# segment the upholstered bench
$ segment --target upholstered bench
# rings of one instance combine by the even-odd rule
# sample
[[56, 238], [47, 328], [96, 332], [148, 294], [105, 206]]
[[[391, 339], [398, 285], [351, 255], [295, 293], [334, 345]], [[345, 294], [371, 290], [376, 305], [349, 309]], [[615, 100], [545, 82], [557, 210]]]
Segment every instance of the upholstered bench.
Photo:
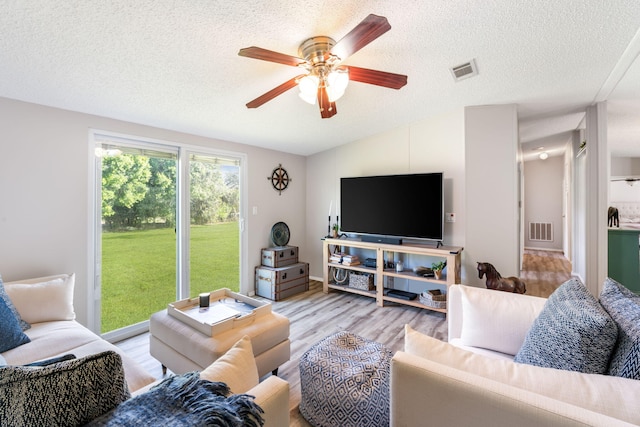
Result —
[[167, 310], [163, 310], [152, 315], [150, 319], [150, 354], [175, 374], [180, 374], [196, 370], [200, 371], [204, 369], [225, 353], [239, 340], [246, 335], [250, 336], [260, 378], [270, 372], [276, 374], [278, 367], [290, 359], [289, 319], [275, 312], [271, 312], [255, 318], [249, 323], [213, 336], [209, 336], [202, 333], [168, 314]]
[[347, 332], [338, 332], [313, 345], [300, 359], [301, 402], [299, 409], [304, 418], [314, 426], [334, 427], [359, 426], [389, 426], [389, 393], [390, 361], [393, 355], [391, 351], [381, 344]]

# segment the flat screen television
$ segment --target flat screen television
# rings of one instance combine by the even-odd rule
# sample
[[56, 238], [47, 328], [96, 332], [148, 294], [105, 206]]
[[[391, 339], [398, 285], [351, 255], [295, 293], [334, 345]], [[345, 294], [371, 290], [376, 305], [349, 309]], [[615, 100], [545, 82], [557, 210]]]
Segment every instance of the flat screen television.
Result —
[[414, 174], [356, 177], [341, 177], [340, 194], [340, 228], [342, 232], [362, 235], [363, 240], [381, 241], [374, 236], [389, 236], [397, 238], [397, 243], [401, 243], [401, 238], [408, 238], [432, 240], [441, 242], [443, 238], [444, 216], [443, 173], [422, 173]]

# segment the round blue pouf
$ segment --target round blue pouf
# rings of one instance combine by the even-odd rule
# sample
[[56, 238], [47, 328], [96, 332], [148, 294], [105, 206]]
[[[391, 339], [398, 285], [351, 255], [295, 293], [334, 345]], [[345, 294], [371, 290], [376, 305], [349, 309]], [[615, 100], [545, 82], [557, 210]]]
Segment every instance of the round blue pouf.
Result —
[[354, 427], [389, 426], [390, 363], [393, 353], [381, 344], [347, 332], [339, 332], [321, 340], [304, 353], [300, 360], [301, 401], [299, 409], [304, 418], [315, 427]]

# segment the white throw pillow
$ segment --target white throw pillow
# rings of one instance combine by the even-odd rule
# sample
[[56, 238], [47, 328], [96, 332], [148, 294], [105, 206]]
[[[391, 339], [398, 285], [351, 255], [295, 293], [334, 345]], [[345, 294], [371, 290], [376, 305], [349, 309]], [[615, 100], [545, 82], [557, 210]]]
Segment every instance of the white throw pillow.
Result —
[[224, 382], [234, 394], [245, 393], [259, 383], [259, 377], [257, 367], [254, 356], [251, 341], [249, 336], [246, 335], [240, 340], [223, 355], [206, 368], [200, 374], [200, 378], [211, 381]]
[[463, 315], [460, 339], [463, 345], [487, 349], [513, 355], [518, 353], [532, 324], [544, 306], [547, 299], [467, 286], [460, 286]]
[[49, 321], [66, 320], [75, 320], [75, 315], [73, 301], [75, 274], [63, 275], [57, 278], [43, 282], [37, 283], [33, 283], [29, 281], [24, 281], [30, 283], [23, 283], [17, 282], [5, 283], [5, 289], [10, 298], [23, 319], [30, 324]]
[[512, 361], [493, 359], [464, 350], [416, 331], [406, 324], [405, 329], [405, 352], [473, 374], [546, 396], [635, 424], [640, 425], [640, 413], [637, 400], [637, 381], [625, 378], [560, 370], [516, 363]]

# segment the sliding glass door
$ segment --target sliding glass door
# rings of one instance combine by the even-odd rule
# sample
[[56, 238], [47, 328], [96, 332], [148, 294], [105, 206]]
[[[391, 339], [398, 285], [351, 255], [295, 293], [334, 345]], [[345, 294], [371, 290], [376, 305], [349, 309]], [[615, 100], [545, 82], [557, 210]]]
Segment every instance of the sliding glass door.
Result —
[[143, 330], [151, 314], [167, 307], [169, 302], [224, 287], [238, 291], [240, 284], [240, 159], [180, 147], [100, 134], [95, 134], [96, 200], [95, 273], [96, 328], [108, 335], [114, 331]]
[[189, 159], [189, 193], [190, 197], [189, 210], [190, 221], [189, 234], [189, 272], [190, 294], [194, 296], [201, 292], [205, 292], [225, 287], [237, 292], [239, 288], [239, 243], [240, 239], [238, 222], [239, 218], [239, 165], [234, 160], [200, 154], [190, 154]]

